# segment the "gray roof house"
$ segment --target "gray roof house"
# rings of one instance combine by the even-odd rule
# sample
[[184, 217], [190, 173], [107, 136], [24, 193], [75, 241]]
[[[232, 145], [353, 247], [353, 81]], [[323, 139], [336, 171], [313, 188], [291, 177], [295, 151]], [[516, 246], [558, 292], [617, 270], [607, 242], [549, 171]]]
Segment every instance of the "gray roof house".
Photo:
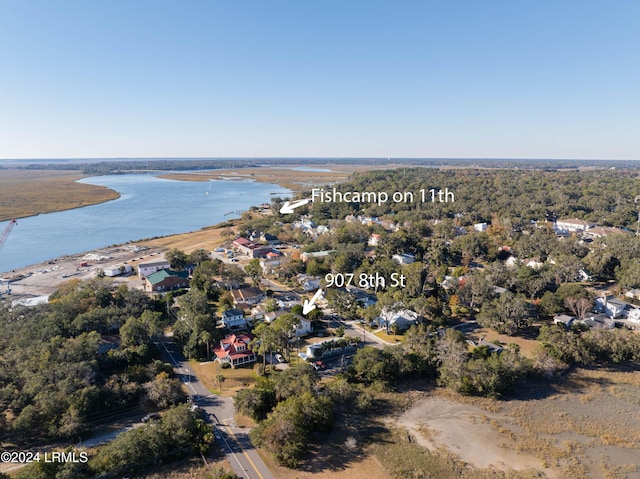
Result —
[[248, 325], [244, 317], [243, 311], [239, 309], [235, 308], [227, 310], [222, 313], [222, 321], [224, 326], [228, 329], [233, 330], [246, 329]]

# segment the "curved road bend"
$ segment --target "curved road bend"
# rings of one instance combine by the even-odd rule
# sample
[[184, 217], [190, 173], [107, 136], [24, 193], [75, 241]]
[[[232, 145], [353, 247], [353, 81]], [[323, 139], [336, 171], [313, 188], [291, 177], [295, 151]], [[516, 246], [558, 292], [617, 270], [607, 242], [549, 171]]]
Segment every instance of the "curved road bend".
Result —
[[162, 350], [166, 353], [179, 377], [187, 387], [193, 403], [198, 405], [206, 414], [207, 420], [213, 424], [218, 433], [215, 441], [223, 448], [227, 459], [235, 473], [240, 477], [246, 479], [275, 479], [250, 442], [247, 429], [236, 426], [234, 419], [234, 405], [232, 399], [215, 395], [207, 390], [190, 368], [188, 363], [170, 338], [165, 338], [160, 344]]

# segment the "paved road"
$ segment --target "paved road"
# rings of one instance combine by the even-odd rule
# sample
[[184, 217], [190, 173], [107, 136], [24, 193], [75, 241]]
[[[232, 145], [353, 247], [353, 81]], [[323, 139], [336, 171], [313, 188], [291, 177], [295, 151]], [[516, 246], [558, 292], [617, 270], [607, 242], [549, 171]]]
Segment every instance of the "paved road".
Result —
[[216, 440], [225, 452], [227, 459], [234, 471], [239, 477], [247, 479], [275, 479], [253, 447], [248, 436], [248, 430], [237, 426], [234, 420], [234, 404], [231, 398], [218, 396], [209, 392], [189, 367], [189, 365], [172, 341], [166, 339], [161, 343], [161, 347], [170, 359], [173, 366], [182, 381], [187, 385], [193, 403], [198, 405], [206, 414], [207, 419], [212, 423], [218, 432]]

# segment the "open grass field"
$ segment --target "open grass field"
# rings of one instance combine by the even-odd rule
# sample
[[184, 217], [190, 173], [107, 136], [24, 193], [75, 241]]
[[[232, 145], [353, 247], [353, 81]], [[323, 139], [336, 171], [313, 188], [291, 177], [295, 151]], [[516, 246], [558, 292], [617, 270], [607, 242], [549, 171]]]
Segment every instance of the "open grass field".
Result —
[[84, 177], [80, 172], [74, 171], [39, 170], [35, 171], [25, 170], [0, 169], [0, 221], [75, 208], [100, 203], [118, 198], [117, 192], [101, 186], [78, 183], [75, 181]]
[[[202, 363], [195, 361], [191, 361], [190, 366], [194, 372], [202, 382], [210, 391], [223, 396], [234, 396], [240, 389], [244, 389], [253, 386], [257, 378], [257, 374], [254, 370], [259, 364], [249, 365], [243, 367], [223, 369], [219, 362], [208, 362]], [[225, 379], [220, 386], [217, 378], [218, 375], [222, 375]]]
[[237, 225], [240, 220], [232, 220], [225, 223], [230, 226], [212, 226], [203, 228], [197, 231], [151, 239], [140, 240], [141, 243], [152, 248], [158, 248], [162, 250], [167, 250], [172, 248], [176, 248], [186, 252], [188, 254], [198, 249], [202, 248], [211, 251], [218, 247], [224, 242], [223, 233], [228, 228], [237, 233]]
[[489, 342], [500, 341], [503, 345], [516, 344], [520, 347], [520, 353], [524, 356], [530, 358], [534, 357], [535, 350], [538, 348], [540, 343], [535, 339], [529, 339], [516, 336], [510, 336], [505, 334], [501, 334], [489, 328], [478, 328], [471, 333], [467, 333], [466, 338], [478, 341], [482, 338]]

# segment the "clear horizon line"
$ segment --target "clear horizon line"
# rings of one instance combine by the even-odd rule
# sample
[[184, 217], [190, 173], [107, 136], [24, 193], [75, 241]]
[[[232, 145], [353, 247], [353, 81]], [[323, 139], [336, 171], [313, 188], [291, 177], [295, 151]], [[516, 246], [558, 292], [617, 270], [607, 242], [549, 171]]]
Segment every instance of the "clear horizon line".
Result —
[[500, 160], [523, 161], [637, 161], [640, 159], [624, 158], [588, 158], [566, 157], [466, 157], [444, 156], [440, 157], [418, 156], [103, 156], [90, 157], [86, 155], [81, 157], [36, 157], [0, 158], [0, 161], [56, 160], [72, 160], [76, 161], [87, 160], [201, 160], [314, 160], [386, 160], [463, 160], [486, 161]]

